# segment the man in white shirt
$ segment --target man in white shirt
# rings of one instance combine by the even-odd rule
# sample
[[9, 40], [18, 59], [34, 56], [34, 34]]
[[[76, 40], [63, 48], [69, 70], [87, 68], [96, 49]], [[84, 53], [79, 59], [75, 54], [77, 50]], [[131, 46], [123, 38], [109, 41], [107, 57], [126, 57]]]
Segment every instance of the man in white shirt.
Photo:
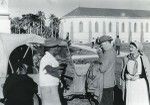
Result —
[[59, 63], [54, 56], [55, 51], [56, 52], [55, 48], [54, 48], [50, 49], [51, 50], [45, 52], [45, 54], [41, 60], [40, 63], [39, 78], [39, 83], [41, 92], [42, 104], [43, 105], [61, 105], [61, 104], [58, 92], [59, 78], [52, 75], [47, 71], [47, 68], [53, 71], [58, 70], [60, 69], [59, 64]]

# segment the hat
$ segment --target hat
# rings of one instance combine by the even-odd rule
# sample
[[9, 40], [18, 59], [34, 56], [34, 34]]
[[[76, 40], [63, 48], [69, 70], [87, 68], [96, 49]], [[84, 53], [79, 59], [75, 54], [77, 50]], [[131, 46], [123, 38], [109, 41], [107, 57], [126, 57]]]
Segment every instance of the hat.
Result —
[[112, 41], [113, 40], [111, 36], [109, 36], [104, 35], [103, 37], [102, 35], [99, 39], [99, 44], [100, 44], [107, 41]]
[[143, 47], [142, 43], [138, 42], [130, 42], [131, 45], [135, 46], [138, 50], [140, 54], [143, 54]]
[[142, 43], [138, 42], [130, 42], [130, 44], [131, 44], [137, 48], [139, 50], [143, 50], [143, 46]]

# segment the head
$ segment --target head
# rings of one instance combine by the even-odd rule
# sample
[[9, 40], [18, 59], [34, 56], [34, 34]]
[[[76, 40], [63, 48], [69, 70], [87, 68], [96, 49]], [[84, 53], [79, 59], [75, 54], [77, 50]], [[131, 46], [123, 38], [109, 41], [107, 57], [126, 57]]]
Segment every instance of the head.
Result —
[[119, 35], [117, 35], [117, 38], [119, 38]]
[[105, 51], [111, 48], [112, 48], [111, 40], [112, 41], [113, 40], [111, 36], [107, 36], [105, 35], [101, 37], [100, 36], [99, 42], [100, 40], [100, 47], [101, 47], [103, 51]]
[[17, 74], [20, 75], [26, 75], [27, 73], [28, 65], [24, 64], [21, 64], [19, 67], [18, 71], [17, 69]]
[[137, 42], [130, 42], [129, 49], [130, 53], [133, 54], [142, 54], [143, 50], [143, 45], [141, 43]]

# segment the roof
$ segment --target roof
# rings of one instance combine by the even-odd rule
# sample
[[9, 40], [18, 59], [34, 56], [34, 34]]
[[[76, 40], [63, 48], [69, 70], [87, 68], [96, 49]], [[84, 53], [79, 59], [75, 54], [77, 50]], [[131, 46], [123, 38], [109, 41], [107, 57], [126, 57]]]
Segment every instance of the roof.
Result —
[[72, 17], [87, 16], [105, 16], [120, 17], [145, 17], [143, 18], [147, 17], [150, 17], [150, 11], [146, 10], [137, 10], [121, 9], [116, 9], [100, 8], [89, 8], [83, 7], [79, 7], [75, 9], [69, 13], [62, 17]]

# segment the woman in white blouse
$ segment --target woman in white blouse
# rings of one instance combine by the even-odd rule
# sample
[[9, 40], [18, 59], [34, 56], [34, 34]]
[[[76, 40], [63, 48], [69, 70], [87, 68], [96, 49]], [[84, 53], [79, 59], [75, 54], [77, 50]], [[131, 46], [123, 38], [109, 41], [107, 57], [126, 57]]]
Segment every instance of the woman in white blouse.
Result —
[[144, 55], [143, 51], [143, 47], [141, 43], [135, 42], [131, 42], [129, 47], [129, 51], [130, 51], [129, 55], [125, 56], [124, 58], [124, 62], [122, 74], [122, 78], [125, 82], [125, 91], [124, 95], [125, 95], [124, 99], [125, 101], [125, 105], [150, 105], [149, 100], [149, 90], [150, 70], [150, 66], [149, 61], [146, 55]]

